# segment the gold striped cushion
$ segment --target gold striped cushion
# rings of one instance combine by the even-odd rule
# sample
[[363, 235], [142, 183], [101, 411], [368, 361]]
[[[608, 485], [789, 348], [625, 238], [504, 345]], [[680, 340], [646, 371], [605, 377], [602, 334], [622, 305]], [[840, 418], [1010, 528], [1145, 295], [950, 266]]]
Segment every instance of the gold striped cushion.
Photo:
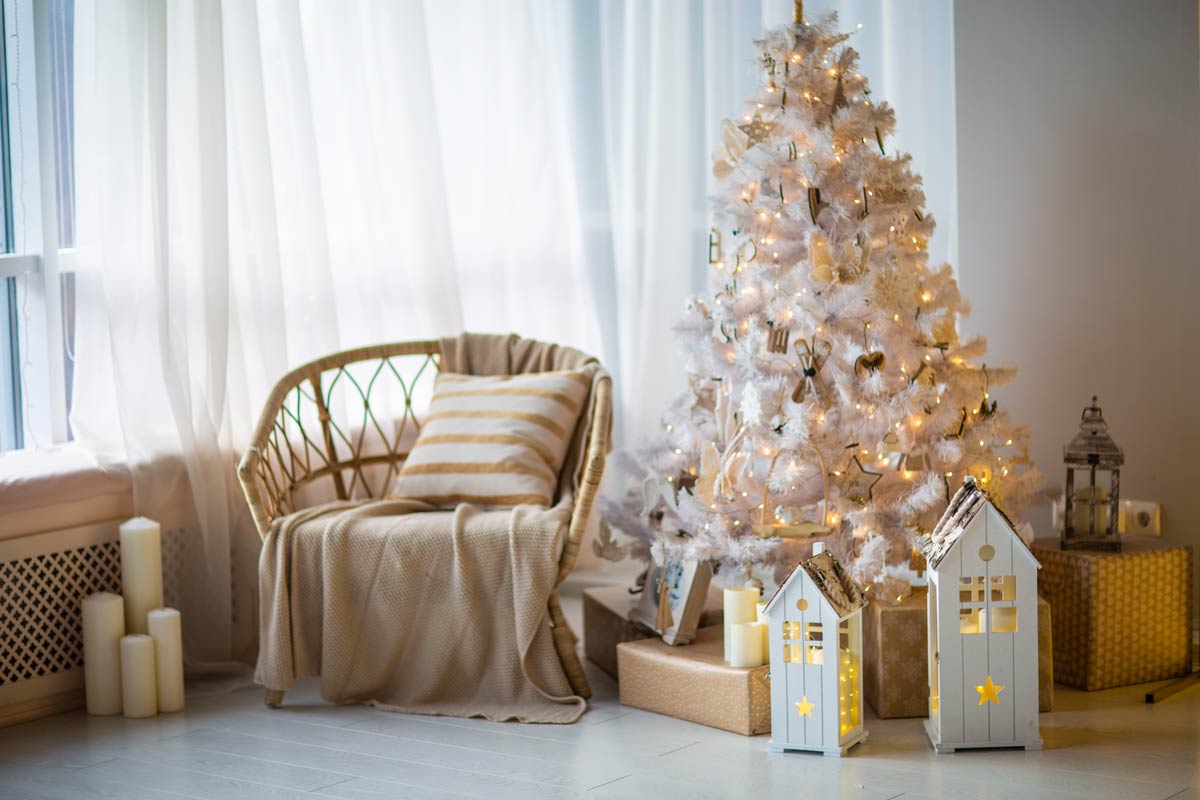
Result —
[[510, 507], [521, 504], [551, 505], [563, 463], [591, 383], [584, 373], [563, 371], [504, 376], [475, 376], [449, 373], [438, 375], [430, 408], [423, 421], [421, 431], [397, 479], [394, 496], [426, 501], [438, 507], [451, 507], [464, 502], [490, 507]]

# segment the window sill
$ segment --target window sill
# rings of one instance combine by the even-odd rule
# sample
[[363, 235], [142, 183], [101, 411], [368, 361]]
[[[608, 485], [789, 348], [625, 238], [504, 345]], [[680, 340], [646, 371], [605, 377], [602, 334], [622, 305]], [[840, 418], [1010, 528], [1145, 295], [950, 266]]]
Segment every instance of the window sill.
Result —
[[128, 471], [122, 468], [107, 468], [99, 464], [78, 445], [70, 444], [47, 449], [17, 451], [0, 454], [0, 541], [131, 516], [133, 509], [132, 484]]

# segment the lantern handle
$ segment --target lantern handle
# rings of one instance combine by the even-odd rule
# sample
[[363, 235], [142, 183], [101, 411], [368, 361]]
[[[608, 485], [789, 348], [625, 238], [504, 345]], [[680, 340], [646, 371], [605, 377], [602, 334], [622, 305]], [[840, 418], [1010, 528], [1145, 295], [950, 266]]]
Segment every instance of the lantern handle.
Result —
[[1098, 416], [1102, 418], [1102, 413], [1100, 408], [1098, 405], [1098, 396], [1093, 394], [1091, 405], [1085, 408], [1081, 414], [1081, 421], [1086, 420], [1095, 412], [1094, 416]]

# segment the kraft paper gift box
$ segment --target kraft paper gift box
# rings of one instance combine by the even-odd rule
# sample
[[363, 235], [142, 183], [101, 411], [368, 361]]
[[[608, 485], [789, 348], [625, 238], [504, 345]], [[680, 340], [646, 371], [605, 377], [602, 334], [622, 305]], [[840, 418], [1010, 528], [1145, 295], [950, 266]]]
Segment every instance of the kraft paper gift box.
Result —
[[1058, 682], [1089, 691], [1179, 677], [1191, 671], [1191, 549], [1186, 547], [1168, 547], [1136, 537], [1122, 537], [1122, 552], [1062, 551], [1057, 540], [1036, 541], [1032, 552], [1042, 565], [1038, 586], [1055, 611], [1054, 674]]
[[[864, 695], [879, 718], [928, 717], [927, 588], [919, 587], [896, 605], [873, 599], [864, 611]], [[1039, 711], [1048, 711], [1052, 709], [1054, 674], [1052, 651], [1051, 606], [1044, 598], [1038, 598], [1039, 682]]]
[[[607, 586], [584, 589], [583, 594], [583, 626], [584, 650], [587, 657], [608, 675], [617, 678], [617, 647], [621, 642], [636, 641], [655, 636], [654, 632], [638, 625], [630, 620], [630, 614], [640, 598], [640, 594], [630, 594], [625, 586]], [[723, 624], [720, 590], [710, 589], [699, 622], [700, 628]]]
[[622, 704], [746, 735], [769, 733], [771, 725], [769, 665], [746, 669], [731, 667], [724, 660], [724, 626], [717, 625], [699, 629], [696, 640], [689, 645], [672, 647], [655, 638], [623, 643], [617, 647], [620, 674], [619, 693]]

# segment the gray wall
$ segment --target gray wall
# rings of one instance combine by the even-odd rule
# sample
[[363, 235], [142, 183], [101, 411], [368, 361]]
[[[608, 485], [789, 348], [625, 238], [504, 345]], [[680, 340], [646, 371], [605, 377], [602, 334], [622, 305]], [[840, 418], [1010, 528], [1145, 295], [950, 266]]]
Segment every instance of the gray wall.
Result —
[[[1002, 405], [1032, 425], [1033, 457], [1061, 485], [1061, 447], [1077, 427], [1080, 412], [1092, 394], [1098, 394], [1112, 433], [1126, 453], [1121, 496], [1162, 502], [1168, 541], [1200, 545], [1200, 129], [1200, 64], [1196, 0], [957, 0], [955, 24], [960, 280], [975, 309], [962, 328], [988, 336], [991, 359], [1015, 362], [1021, 370], [1016, 382], [996, 393]], [[1050, 532], [1048, 510], [1030, 518], [1040, 530]]]

